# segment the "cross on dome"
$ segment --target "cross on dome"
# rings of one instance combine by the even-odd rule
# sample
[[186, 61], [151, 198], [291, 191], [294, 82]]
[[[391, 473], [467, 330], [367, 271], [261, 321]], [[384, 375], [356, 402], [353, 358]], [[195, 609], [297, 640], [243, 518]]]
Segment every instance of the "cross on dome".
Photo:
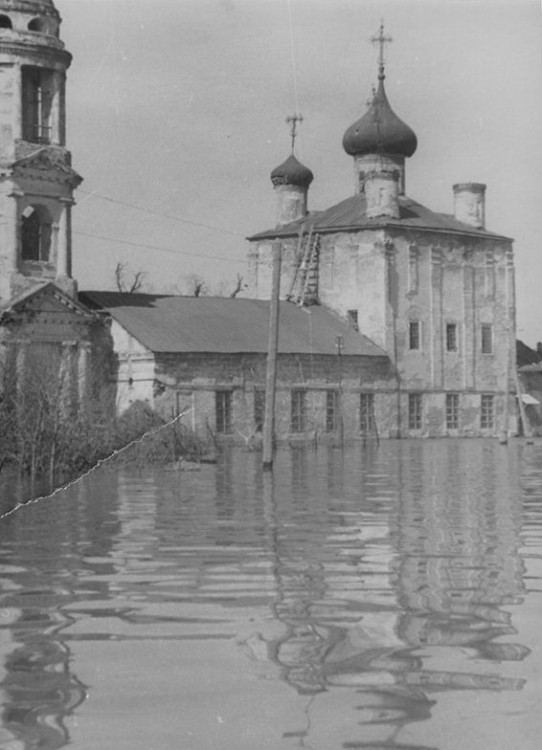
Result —
[[294, 153], [295, 141], [297, 134], [297, 122], [301, 123], [303, 120], [303, 115], [295, 113], [292, 115], [286, 117], [286, 122], [290, 127], [290, 132], [292, 153]]
[[393, 41], [392, 37], [384, 35], [384, 22], [381, 21], [379, 33], [371, 38], [372, 43], [375, 43], [379, 45], [379, 49], [378, 68], [379, 70], [378, 79], [383, 81], [385, 77], [385, 60], [384, 56], [385, 44], [390, 43]]

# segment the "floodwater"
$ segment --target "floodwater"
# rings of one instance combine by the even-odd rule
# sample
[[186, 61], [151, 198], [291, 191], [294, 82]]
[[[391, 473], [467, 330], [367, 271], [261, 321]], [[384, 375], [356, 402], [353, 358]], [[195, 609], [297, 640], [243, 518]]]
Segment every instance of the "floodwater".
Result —
[[272, 475], [260, 472], [260, 455], [236, 450], [198, 471], [101, 469], [57, 497], [25, 506], [0, 520], [0, 749], [5, 750], [47, 750], [71, 745], [72, 750], [383, 750], [536, 750], [542, 734], [542, 446], [515, 442], [505, 447], [492, 440], [391, 441], [345, 451], [323, 448], [279, 451]]

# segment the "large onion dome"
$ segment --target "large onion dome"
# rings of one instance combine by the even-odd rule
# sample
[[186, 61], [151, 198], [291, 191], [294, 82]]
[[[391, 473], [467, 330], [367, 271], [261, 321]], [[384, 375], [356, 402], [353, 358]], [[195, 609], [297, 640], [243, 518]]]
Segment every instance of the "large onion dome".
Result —
[[314, 178], [312, 171], [297, 160], [293, 152], [285, 161], [271, 172], [271, 180], [274, 186], [283, 185], [290, 185], [304, 188], [308, 188]]
[[343, 147], [348, 154], [354, 157], [377, 153], [409, 157], [413, 155], [417, 147], [417, 139], [414, 131], [393, 112], [387, 98], [384, 87], [383, 76], [379, 76], [379, 85], [367, 112], [356, 122], [347, 129], [343, 138]]

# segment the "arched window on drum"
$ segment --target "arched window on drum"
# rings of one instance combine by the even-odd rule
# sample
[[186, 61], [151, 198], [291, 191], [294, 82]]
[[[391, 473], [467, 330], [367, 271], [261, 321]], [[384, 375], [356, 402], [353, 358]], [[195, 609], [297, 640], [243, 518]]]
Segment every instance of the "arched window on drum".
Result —
[[47, 208], [42, 205], [33, 205], [25, 208], [22, 215], [21, 234], [21, 256], [23, 261], [31, 261], [48, 262], [50, 258], [52, 231], [52, 222], [50, 214]]

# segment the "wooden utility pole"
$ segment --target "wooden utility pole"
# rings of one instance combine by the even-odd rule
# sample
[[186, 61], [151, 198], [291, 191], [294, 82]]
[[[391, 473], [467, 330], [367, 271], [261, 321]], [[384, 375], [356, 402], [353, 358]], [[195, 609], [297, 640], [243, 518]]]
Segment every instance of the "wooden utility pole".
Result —
[[339, 427], [339, 436], [341, 449], [344, 449], [344, 423], [343, 400], [342, 377], [342, 352], [344, 344], [344, 339], [342, 335], [338, 335], [336, 338], [338, 375], [338, 405]]
[[276, 381], [279, 317], [280, 282], [281, 264], [281, 243], [278, 239], [273, 244], [273, 269], [270, 308], [268, 348], [266, 377], [265, 410], [263, 436], [263, 470], [272, 470], [273, 460], [273, 447]]

